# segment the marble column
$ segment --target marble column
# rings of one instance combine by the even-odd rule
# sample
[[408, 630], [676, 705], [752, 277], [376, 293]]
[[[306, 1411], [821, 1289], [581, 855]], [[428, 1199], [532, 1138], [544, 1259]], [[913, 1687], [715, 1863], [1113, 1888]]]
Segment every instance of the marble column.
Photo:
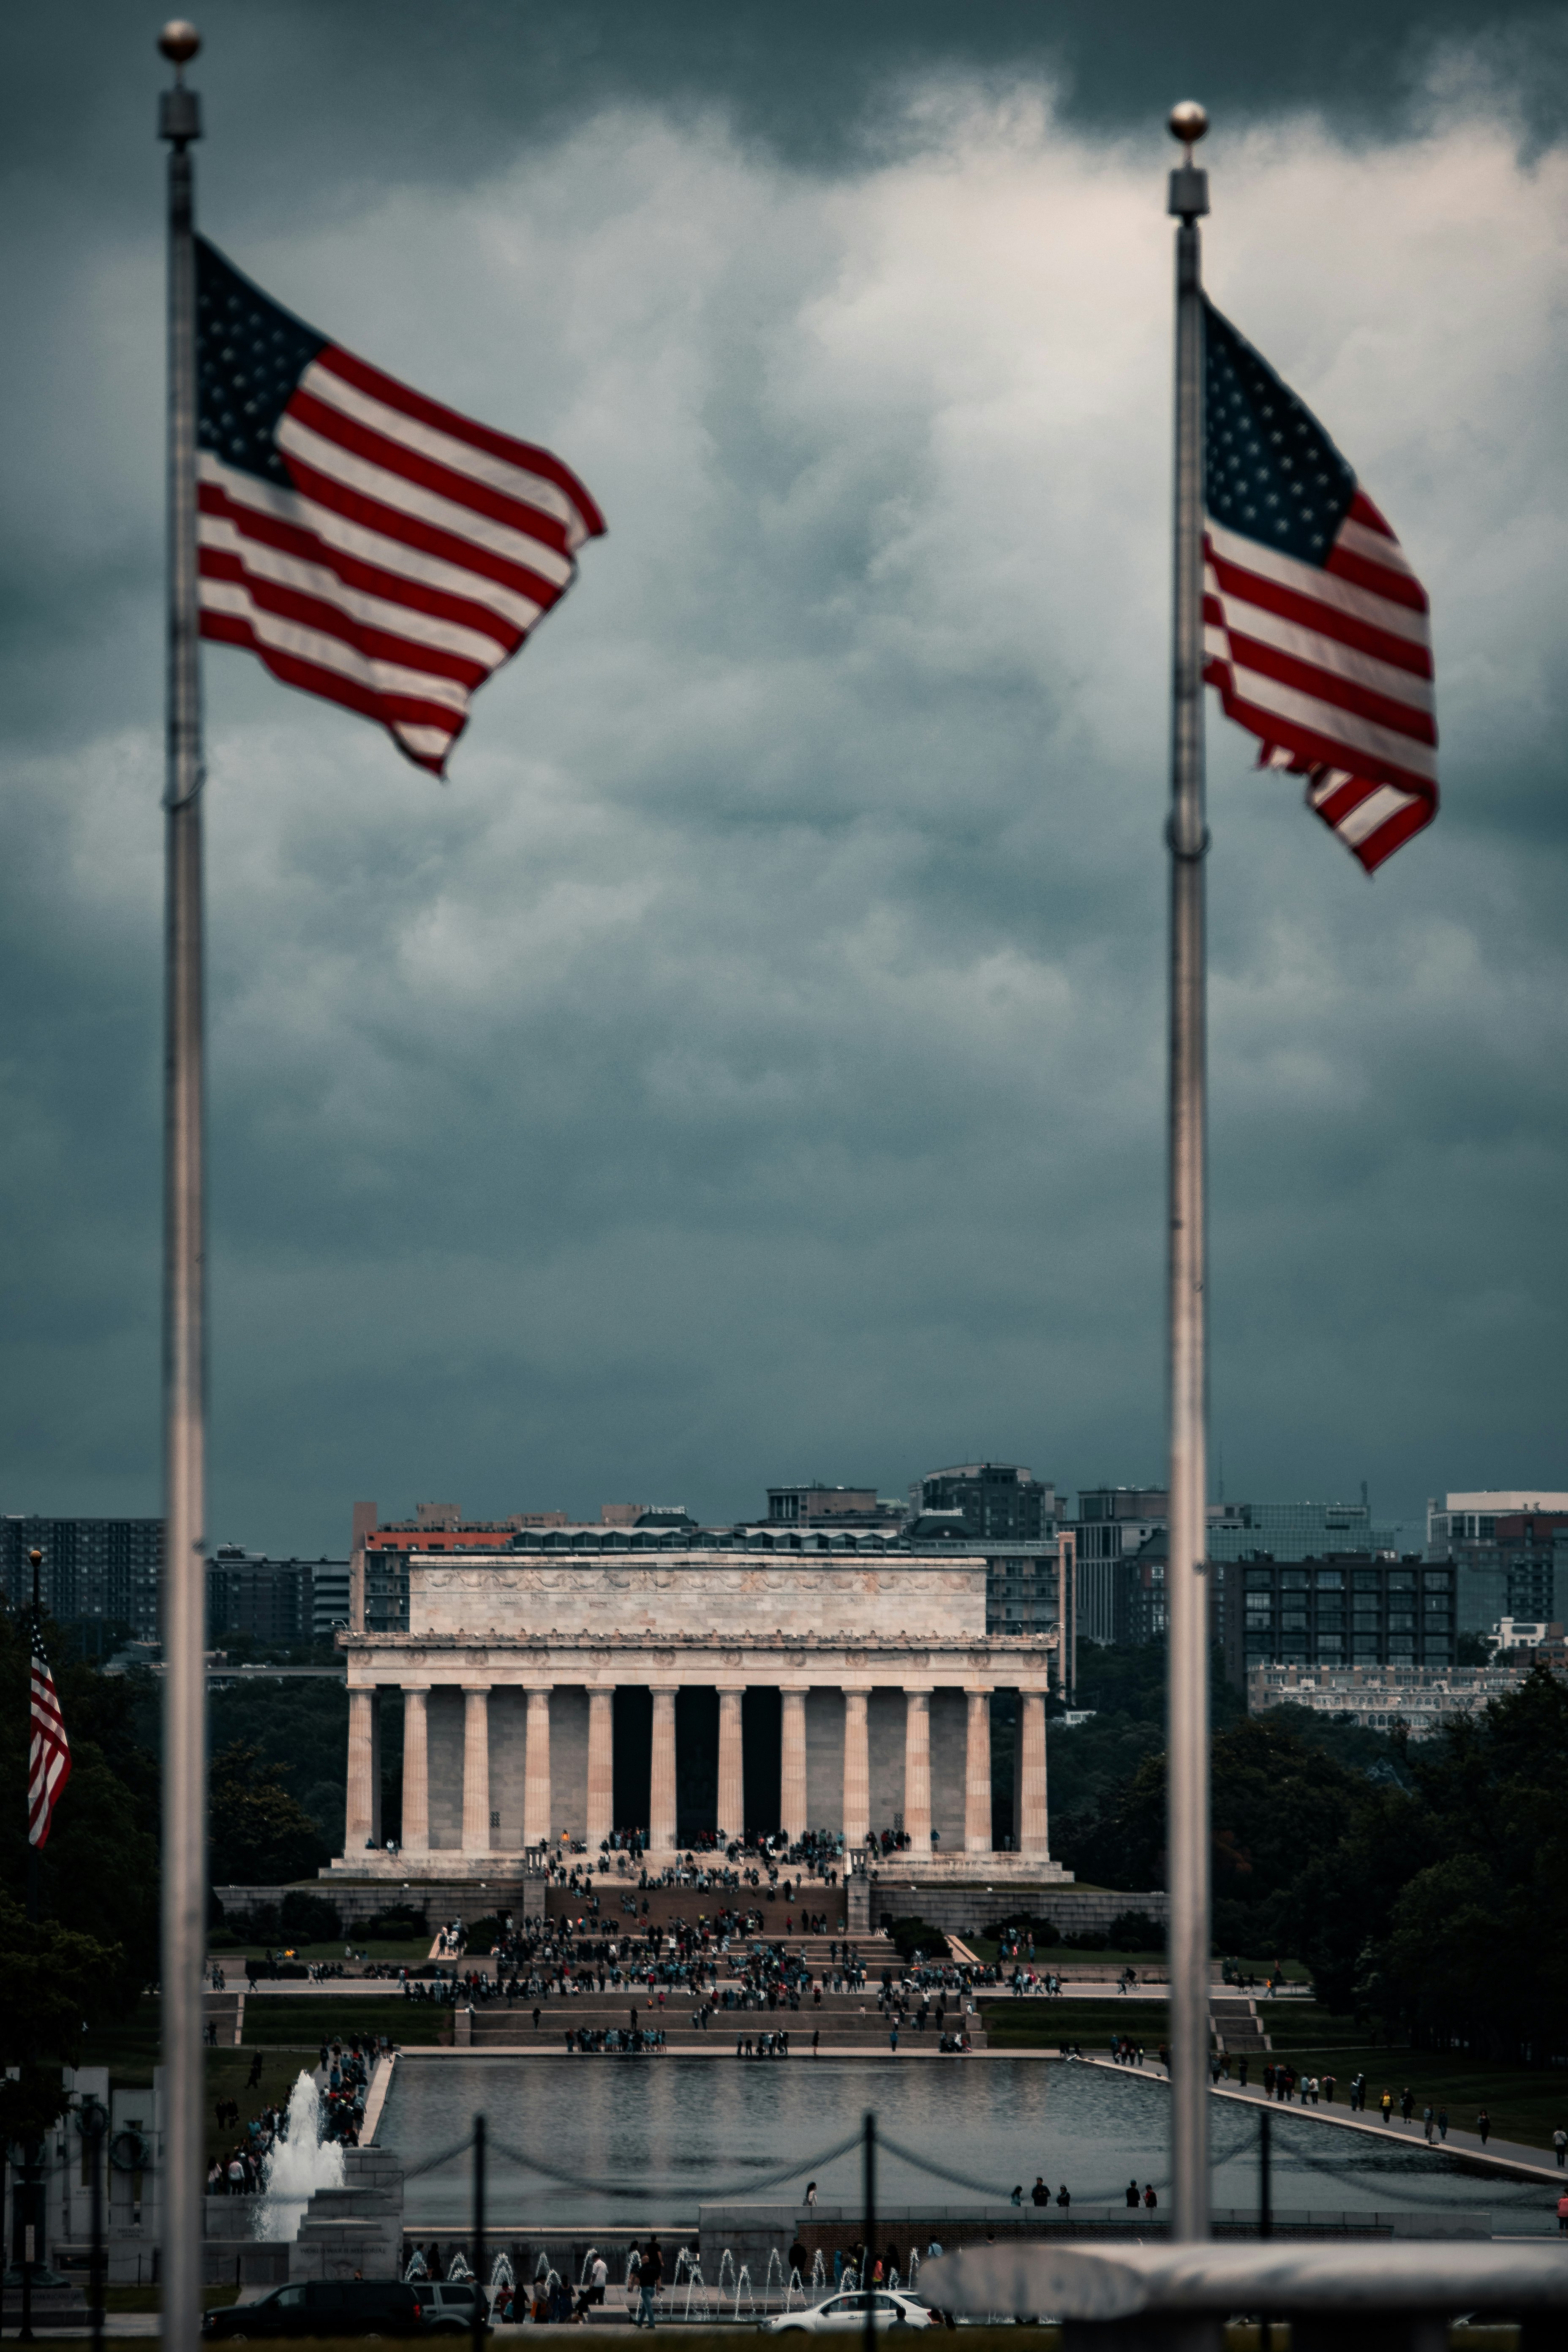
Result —
[[1017, 1781], [1019, 1792], [1019, 1821], [1016, 1843], [1021, 1853], [1045, 1857], [1048, 1853], [1045, 1703], [1043, 1693], [1020, 1693], [1018, 1737], [1019, 1764]]
[[650, 1850], [661, 1853], [675, 1849], [677, 1829], [675, 1685], [655, 1686], [652, 1691], [652, 1729], [648, 1843]]
[[591, 1858], [610, 1835], [614, 1825], [614, 1691], [595, 1689], [589, 1692], [589, 1719], [586, 1806], [586, 1842]]
[[552, 1836], [551, 1691], [549, 1686], [529, 1687], [526, 1692], [523, 1822], [523, 1842], [526, 1847], [548, 1844]]
[[352, 1860], [377, 1839], [379, 1824], [379, 1774], [377, 1694], [374, 1688], [351, 1689], [346, 1794], [345, 1856]]
[[489, 1724], [489, 1685], [465, 1685], [462, 1826], [462, 1850], [464, 1853], [487, 1853], [490, 1850]]
[[992, 1850], [992, 1816], [990, 1702], [989, 1688], [969, 1688], [966, 1693], [967, 1713], [964, 1833], [965, 1853], [986, 1853]]
[[930, 1691], [907, 1690], [906, 1696], [904, 1830], [909, 1843], [905, 1851], [911, 1858], [931, 1856]]
[[721, 1687], [719, 1691], [719, 1750], [717, 1814], [719, 1830], [728, 1841], [741, 1838], [745, 1829], [742, 1726], [743, 1689]]
[[844, 1691], [844, 1774], [842, 1830], [847, 1855], [863, 1847], [869, 1830], [869, 1769], [868, 1718], [868, 1693], [863, 1689]]
[[405, 1853], [422, 1857], [429, 1853], [429, 1787], [427, 1723], [427, 1686], [404, 1686], [404, 1738], [402, 1844]]
[[781, 1825], [788, 1842], [798, 1842], [805, 1833], [807, 1805], [805, 1713], [805, 1690], [803, 1686], [781, 1688]]

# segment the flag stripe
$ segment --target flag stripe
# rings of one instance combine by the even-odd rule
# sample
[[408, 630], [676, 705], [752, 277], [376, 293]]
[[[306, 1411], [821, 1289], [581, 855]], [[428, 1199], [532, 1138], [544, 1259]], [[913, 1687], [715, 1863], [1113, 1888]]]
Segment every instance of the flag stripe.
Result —
[[1374, 592], [1226, 530], [1210, 520], [1205, 527], [1211, 555], [1224, 557], [1249, 579], [1256, 575], [1296, 593], [1308, 600], [1405, 638], [1426, 650], [1429, 645], [1429, 629], [1425, 614], [1389, 601]]
[[424, 396], [334, 344], [320, 354], [318, 363], [329, 364], [334, 373], [410, 419], [433, 426], [478, 449], [497, 456], [523, 472], [541, 476], [557, 488], [580, 516], [585, 539], [604, 535], [606, 528], [602, 513], [580, 479], [549, 452], [498, 432]]
[[550, 517], [560, 529], [563, 547], [572, 551], [585, 537], [581, 516], [563, 493], [546, 476], [522, 467], [408, 417], [350, 383], [332, 365], [334, 354], [329, 352], [309, 368], [300, 380], [300, 395], [310, 395], [322, 412], [331, 412], [439, 465], [451, 474], [465, 476], [540, 515]]
[[1429, 745], [1436, 744], [1436, 729], [1429, 711], [1416, 709], [1321, 662], [1262, 640], [1249, 629], [1245, 635], [1233, 626], [1229, 632], [1231, 660], [1236, 668], [1252, 671], [1376, 725]]
[[487, 628], [489, 615], [506, 625], [511, 644], [520, 643], [547, 604], [464, 568], [355, 523], [295, 491], [282, 491], [203, 457], [200, 496], [205, 510], [228, 515], [242, 534], [324, 562], [344, 580], [387, 593], [390, 597]]
[[54, 1808], [71, 1771], [70, 1751], [54, 1684], [37, 1622], [33, 1625], [30, 1681], [30, 1737], [28, 1764], [28, 1842], [40, 1849], [48, 1841]]
[[1426, 644], [1411, 641], [1324, 600], [1249, 571], [1211, 550], [1205, 583], [1212, 602], [1223, 592], [1258, 611], [1265, 611], [1424, 679], [1432, 677], [1431, 654]]
[[1329, 559], [1327, 570], [1335, 576], [1352, 583], [1394, 604], [1426, 616], [1428, 609], [1426, 594], [1414, 578], [1373, 561], [1337, 542]]
[[263, 602], [289, 593], [339, 614], [345, 627], [359, 624], [401, 635], [409, 645], [464, 660], [475, 685], [489, 673], [499, 656], [510, 649], [493, 623], [487, 634], [431, 614], [419, 606], [405, 604], [344, 586], [324, 565], [280, 553], [271, 546], [247, 541], [229, 524], [204, 515], [199, 529], [203, 576], [250, 580]]
[[[1210, 664], [1209, 680], [1219, 688], [1227, 715], [1270, 744], [1284, 746], [1295, 756], [1289, 764], [1297, 773], [1325, 767], [1343, 767], [1347, 758], [1356, 761], [1355, 773], [1370, 782], [1391, 782], [1405, 790], [1433, 793], [1434, 775], [1389, 759], [1374, 758], [1369, 747], [1359, 747], [1346, 738], [1353, 720], [1340, 724], [1342, 715], [1304, 698], [1294, 698], [1296, 709], [1284, 707], [1292, 699], [1286, 690], [1248, 672], [1244, 686], [1258, 688], [1270, 698], [1258, 701], [1231, 673], [1218, 677]], [[1425, 756], [1422, 747], [1407, 744], [1401, 746], [1417, 759]]]

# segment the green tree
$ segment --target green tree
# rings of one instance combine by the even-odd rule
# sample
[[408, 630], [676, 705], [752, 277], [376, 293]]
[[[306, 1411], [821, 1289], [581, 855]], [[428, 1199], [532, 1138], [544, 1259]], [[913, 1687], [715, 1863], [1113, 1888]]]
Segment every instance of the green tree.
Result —
[[60, 2068], [81, 2063], [87, 2031], [120, 2014], [123, 1950], [47, 1920], [33, 1921], [11, 1896], [0, 1894], [0, 2067], [19, 2069], [17, 2076], [0, 2082], [0, 2144], [37, 2139], [67, 2105]]
[[283, 1766], [263, 1764], [258, 1749], [236, 1740], [213, 1758], [209, 1773], [209, 1864], [212, 1885], [243, 1884], [274, 1885], [312, 1874], [330, 1856], [315, 1822], [285, 1787]]
[[[59, 1630], [46, 1624], [45, 1635], [71, 1755], [71, 1774], [55, 1807], [48, 1839], [38, 1856], [39, 1917], [93, 1940], [115, 1955], [106, 1982], [117, 2015], [125, 2015], [158, 1972], [159, 1876], [157, 1762], [135, 1737], [137, 1695], [127, 1678], [106, 1677], [83, 1662], [66, 1661]], [[17, 1906], [26, 1906], [28, 1874], [26, 1821], [27, 1752], [30, 1742], [30, 1640], [25, 1620], [0, 1617], [0, 1786], [11, 1793], [0, 1811], [0, 1888]]]

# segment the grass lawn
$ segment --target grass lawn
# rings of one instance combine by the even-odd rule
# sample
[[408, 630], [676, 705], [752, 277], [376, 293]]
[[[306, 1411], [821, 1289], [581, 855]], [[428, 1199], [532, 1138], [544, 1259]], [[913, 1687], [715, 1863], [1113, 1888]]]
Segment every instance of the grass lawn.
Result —
[[[219, 2069], [225, 2094], [240, 2097], [244, 2119], [255, 2109], [245, 2105], [242, 2086], [255, 2049], [297, 2053], [288, 2074], [290, 2083], [303, 2053], [313, 2057], [322, 2040], [371, 2032], [384, 2033], [397, 2044], [443, 2044], [451, 2041], [453, 2011], [437, 2003], [405, 2001], [400, 1995], [365, 1998], [284, 1993], [248, 1996], [246, 2006], [243, 2047], [207, 2051], [208, 2070]], [[151, 2084], [160, 2053], [159, 2003], [148, 1997], [132, 2019], [89, 2034], [83, 2063], [109, 2066], [113, 2088]], [[238, 2067], [238, 2081], [230, 2082], [226, 2070]], [[265, 2105], [273, 2095], [269, 2090], [267, 2098], [257, 2097], [255, 2106]]]
[[334, 1940], [287, 1945], [281, 1938], [269, 1947], [259, 1943], [229, 1944], [209, 1938], [209, 1956], [233, 1973], [236, 1982], [243, 1974], [245, 1958], [264, 1961], [269, 1948], [276, 1958], [300, 1962], [345, 1965], [345, 1946], [349, 1946], [354, 1955], [373, 1963], [413, 1967], [427, 1961], [433, 1935], [395, 1941], [366, 1940], [357, 1941], [347, 1936]]
[[[1468, 2053], [1391, 2049], [1374, 2041], [1368, 2030], [1318, 2006], [1292, 2001], [1259, 2004], [1260, 2018], [1274, 2044], [1273, 2059], [1294, 2064], [1300, 2073], [1337, 2075], [1336, 2105], [1347, 2100], [1349, 2079], [1359, 2071], [1367, 2075], [1369, 2110], [1387, 2086], [1397, 2100], [1406, 2084], [1414, 2092], [1417, 2118], [1426, 2105], [1447, 2108], [1453, 2128], [1473, 2132], [1480, 2106], [1488, 2108], [1494, 2136], [1549, 2151], [1553, 2129], [1568, 2126], [1568, 2070], [1523, 2068], [1486, 2063]], [[1412, 2122], [1410, 2136], [1419, 2137], [1419, 2122]]]
[[980, 2005], [989, 2047], [1058, 2049], [1063, 2042], [1082, 2047], [1087, 2055], [1107, 2056], [1112, 2035], [1126, 2035], [1142, 2042], [1152, 2054], [1169, 2032], [1167, 2003], [1112, 1995], [1104, 2000], [984, 2000]]

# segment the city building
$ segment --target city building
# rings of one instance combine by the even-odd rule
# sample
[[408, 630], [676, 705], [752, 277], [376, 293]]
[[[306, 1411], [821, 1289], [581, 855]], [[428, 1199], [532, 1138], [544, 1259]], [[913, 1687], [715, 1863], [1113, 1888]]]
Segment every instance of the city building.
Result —
[[1209, 1507], [1208, 1556], [1211, 1561], [1236, 1561], [1264, 1553], [1277, 1561], [1298, 1561], [1331, 1555], [1395, 1553], [1398, 1548], [1393, 1528], [1373, 1528], [1368, 1504], [1311, 1503], [1246, 1503]]
[[1497, 1651], [1506, 1654], [1522, 1650], [1531, 1651], [1562, 1644], [1564, 1638], [1564, 1628], [1561, 1622], [1527, 1622], [1505, 1616], [1491, 1630], [1490, 1638]]
[[7, 1513], [0, 1522], [0, 1577], [6, 1601], [15, 1611], [30, 1606], [32, 1595], [31, 1549], [41, 1550], [40, 1595], [45, 1610], [62, 1624], [129, 1625], [132, 1638], [156, 1640], [163, 1537], [162, 1519], [58, 1517]]
[[[695, 1835], [781, 1831], [793, 1842], [815, 1831], [857, 1854], [882, 1829], [900, 1832], [922, 1878], [1064, 1878], [1048, 1852], [1045, 1700], [1057, 1669], [1058, 1634], [990, 1633], [985, 1558], [944, 1542], [924, 1550], [906, 1538], [867, 1528], [716, 1530], [598, 1528], [517, 1532], [506, 1548], [408, 1549], [407, 1625], [396, 1631], [352, 1630], [342, 1637], [350, 1694], [346, 1841], [335, 1871], [398, 1880], [496, 1870], [564, 1835], [595, 1853], [614, 1832], [639, 1831], [657, 1863]], [[1000, 1851], [993, 1822], [990, 1716], [996, 1693], [1017, 1716], [1012, 1851]], [[379, 1712], [402, 1707], [402, 1847], [387, 1852], [380, 1830]]]
[[1460, 1633], [1486, 1633], [1503, 1617], [1549, 1621], [1568, 1612], [1568, 1496], [1537, 1490], [1454, 1492], [1427, 1503], [1427, 1559], [1452, 1561], [1458, 1570], [1458, 1622]]
[[938, 1470], [913, 1482], [909, 1488], [910, 1513], [914, 1517], [935, 1512], [961, 1512], [967, 1533], [977, 1538], [994, 1538], [1006, 1542], [1037, 1542], [1054, 1535], [1060, 1513], [1054, 1484], [1036, 1480], [1027, 1467], [985, 1462]]
[[[1070, 1524], [1076, 1543], [1079, 1627], [1084, 1638], [1102, 1644], [1151, 1638], [1153, 1601], [1140, 1609], [1134, 1598], [1152, 1592], [1148, 1573], [1135, 1576], [1125, 1568], [1152, 1538], [1163, 1532], [1168, 1519], [1168, 1494], [1164, 1488], [1101, 1487], [1079, 1490], [1077, 1517]], [[1159, 1599], [1159, 1628], [1163, 1629], [1163, 1566]], [[1134, 1633], [1130, 1629], [1134, 1619], [1145, 1629]]]
[[1258, 1665], [1248, 1671], [1246, 1684], [1248, 1711], [1255, 1714], [1282, 1705], [1300, 1706], [1369, 1728], [1388, 1730], [1402, 1723], [1415, 1738], [1430, 1736], [1447, 1722], [1473, 1712], [1518, 1689], [1525, 1666], [1516, 1664], [1450, 1669], [1390, 1665], [1379, 1667], [1344, 1666]]
[[875, 1488], [832, 1486], [813, 1482], [803, 1485], [768, 1487], [768, 1522], [774, 1525], [812, 1526], [824, 1523], [897, 1527], [908, 1517], [904, 1504], [879, 1497]]
[[1354, 1551], [1289, 1564], [1257, 1557], [1230, 1566], [1219, 1607], [1226, 1678], [1239, 1685], [1262, 1666], [1420, 1665], [1447, 1669], [1455, 1664], [1457, 1571], [1452, 1562], [1435, 1565], [1414, 1554], [1390, 1561]]
[[207, 1633], [210, 1643], [241, 1634], [273, 1646], [329, 1640], [350, 1622], [351, 1569], [349, 1559], [276, 1559], [233, 1546], [222, 1546], [210, 1557], [207, 1570]]

